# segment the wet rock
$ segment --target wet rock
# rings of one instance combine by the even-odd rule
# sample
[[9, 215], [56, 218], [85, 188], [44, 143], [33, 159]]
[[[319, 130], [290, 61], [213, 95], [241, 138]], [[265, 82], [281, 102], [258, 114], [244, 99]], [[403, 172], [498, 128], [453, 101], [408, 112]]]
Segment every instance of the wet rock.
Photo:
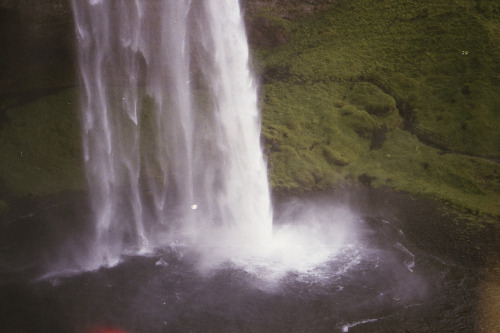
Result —
[[251, 45], [269, 47], [273, 47], [278, 46], [284, 44], [288, 41], [289, 35], [285, 28], [274, 23], [270, 20], [266, 18], [260, 17], [252, 19], [247, 23], [248, 35], [248, 40]]

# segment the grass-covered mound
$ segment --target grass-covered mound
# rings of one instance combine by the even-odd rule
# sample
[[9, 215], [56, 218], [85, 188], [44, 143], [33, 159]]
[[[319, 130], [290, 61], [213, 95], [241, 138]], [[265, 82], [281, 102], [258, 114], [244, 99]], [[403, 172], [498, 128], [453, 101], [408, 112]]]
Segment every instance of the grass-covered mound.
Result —
[[[478, 156], [499, 158], [500, 154], [500, 46], [500, 2], [460, 1], [349, 0], [337, 2], [324, 12], [292, 21], [274, 17], [273, 8], [259, 12], [263, 18], [287, 31], [287, 42], [273, 47], [256, 47], [255, 52], [256, 64], [262, 78], [263, 134], [271, 172], [271, 185], [277, 190], [298, 190], [333, 187], [348, 182], [360, 182], [374, 186], [386, 186], [446, 201], [472, 211], [500, 215], [500, 165], [483, 158], [451, 153], [458, 152]], [[399, 128], [419, 126], [446, 138], [448, 153], [425, 145], [413, 135]]]

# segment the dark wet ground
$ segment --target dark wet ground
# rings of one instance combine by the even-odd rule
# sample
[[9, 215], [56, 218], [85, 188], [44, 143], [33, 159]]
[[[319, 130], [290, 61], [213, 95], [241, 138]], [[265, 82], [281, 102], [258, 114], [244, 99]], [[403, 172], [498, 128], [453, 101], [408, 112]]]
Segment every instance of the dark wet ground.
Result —
[[[96, 271], [39, 278], [59, 254], [60, 244], [71, 241], [75, 251], [84, 248], [87, 231], [84, 222], [88, 217], [84, 203], [79, 195], [54, 198], [24, 206], [25, 216], [12, 216], [4, 224], [0, 238], [0, 332], [282, 332], [494, 332], [499, 329], [497, 316], [499, 281], [495, 265], [498, 261], [498, 227], [487, 225], [477, 233], [460, 227], [455, 219], [443, 217], [442, 207], [436, 203], [384, 190], [360, 190], [341, 193], [319, 193], [301, 197], [304, 201], [343, 202], [361, 214], [358, 222], [364, 231], [355, 242], [344, 248], [329, 261], [307, 272], [290, 272], [278, 280], [270, 281], [230, 263], [201, 274], [189, 249], [160, 249], [151, 255], [127, 257], [117, 266]], [[277, 216], [291, 198], [275, 198]]]

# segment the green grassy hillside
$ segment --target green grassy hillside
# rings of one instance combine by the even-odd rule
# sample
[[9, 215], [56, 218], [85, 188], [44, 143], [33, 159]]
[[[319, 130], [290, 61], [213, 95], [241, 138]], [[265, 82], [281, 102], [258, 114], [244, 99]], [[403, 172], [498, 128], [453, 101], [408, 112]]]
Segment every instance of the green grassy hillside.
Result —
[[[299, 190], [334, 187], [347, 183], [359, 182], [376, 187], [385, 186], [446, 201], [470, 211], [500, 215], [500, 165], [482, 157], [500, 157], [500, 151], [500, 3], [487, 1], [445, 1], [352, 0], [339, 2], [317, 15], [303, 17], [293, 21], [274, 16], [272, 8], [260, 10], [261, 17], [288, 32], [287, 43], [273, 47], [256, 47], [254, 53], [262, 79], [263, 133], [271, 171], [271, 183], [275, 190]], [[435, 148], [424, 144], [414, 135], [401, 129], [418, 126], [440, 135], [446, 139], [446, 147]]]

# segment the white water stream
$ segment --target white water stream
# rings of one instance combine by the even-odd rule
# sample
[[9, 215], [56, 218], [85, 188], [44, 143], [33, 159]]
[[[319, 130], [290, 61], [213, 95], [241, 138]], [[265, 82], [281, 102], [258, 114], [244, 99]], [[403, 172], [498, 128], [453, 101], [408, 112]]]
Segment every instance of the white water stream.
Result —
[[207, 0], [203, 1], [175, 0], [73, 0], [79, 51], [79, 61], [82, 80], [82, 119], [84, 154], [95, 226], [95, 236], [90, 245], [87, 267], [115, 264], [124, 252], [147, 252], [150, 248], [167, 244], [180, 238], [199, 245], [208, 246], [234, 245], [255, 248], [271, 240], [272, 218], [265, 163], [260, 148], [260, 122], [255, 83], [249, 69], [249, 54], [244, 25], [237, 0]]

